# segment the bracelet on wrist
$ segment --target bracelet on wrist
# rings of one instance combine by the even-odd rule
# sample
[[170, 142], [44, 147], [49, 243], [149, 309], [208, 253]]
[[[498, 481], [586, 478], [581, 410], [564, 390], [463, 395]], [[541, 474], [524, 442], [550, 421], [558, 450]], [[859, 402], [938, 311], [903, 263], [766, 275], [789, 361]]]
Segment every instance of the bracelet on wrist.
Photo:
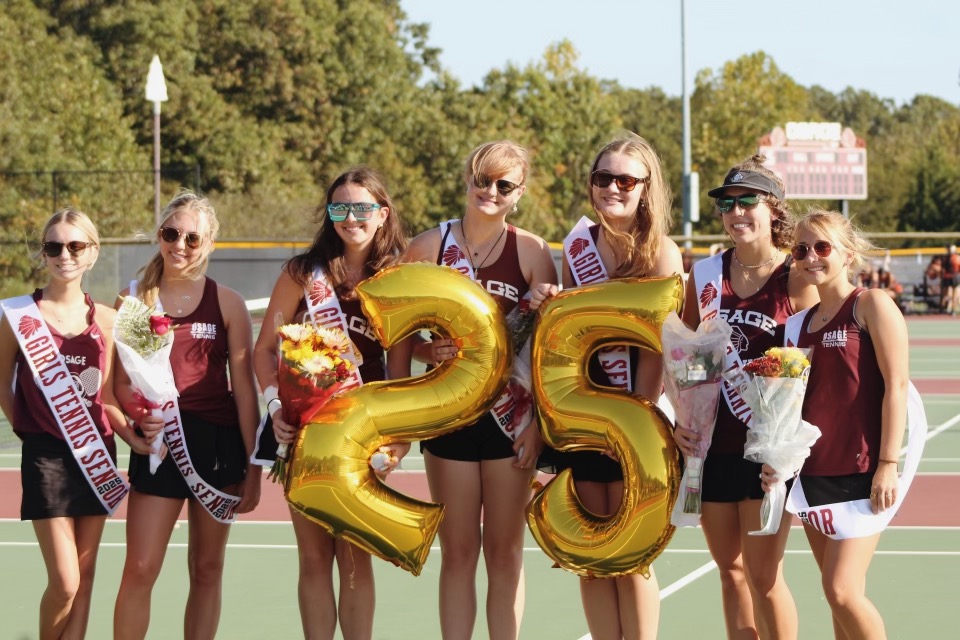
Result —
[[268, 414], [272, 416], [275, 410], [271, 409], [272, 404], [276, 402], [278, 409], [282, 409], [282, 404], [279, 398], [271, 398], [267, 404], [267, 410]]
[[878, 458], [878, 463], [886, 463], [893, 464], [899, 466], [899, 460], [892, 459]]

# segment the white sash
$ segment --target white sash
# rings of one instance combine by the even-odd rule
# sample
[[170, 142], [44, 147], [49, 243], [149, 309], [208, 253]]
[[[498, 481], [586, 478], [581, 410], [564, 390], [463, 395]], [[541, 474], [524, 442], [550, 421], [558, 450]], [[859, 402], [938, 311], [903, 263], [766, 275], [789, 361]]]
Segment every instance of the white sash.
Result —
[[34, 377], [35, 382], [41, 391], [83, 475], [108, 514], [112, 515], [130, 488], [118, 471], [65, 362], [32, 296], [26, 295], [0, 301], [0, 305], [7, 316], [16, 338]]
[[350, 339], [347, 320], [334, 289], [322, 267], [318, 266], [314, 270], [311, 287], [304, 290], [305, 300], [307, 307], [307, 316], [314, 325], [333, 330], [340, 330], [349, 342], [349, 346], [342, 356], [353, 364], [348, 378], [344, 381], [339, 393], [343, 393], [349, 390], [363, 385], [363, 381], [359, 372], [359, 367], [362, 363], [362, 358]]
[[[506, 385], [491, 409], [490, 414], [505, 435], [513, 442], [522, 433], [526, 425], [517, 427], [513, 423], [513, 417], [518, 405], [518, 401], [525, 394], [529, 395], [530, 389], [523, 385], [520, 377], [511, 376], [510, 382]], [[458, 245], [452, 231], [452, 225], [458, 220], [450, 220], [440, 223], [441, 243], [440, 259], [442, 265], [448, 266], [458, 271], [475, 282], [476, 278], [473, 267], [466, 254]]]
[[[590, 232], [591, 220], [584, 216], [578, 222], [564, 240], [563, 245], [565, 257], [576, 287], [609, 280], [609, 275], [600, 257], [598, 248]], [[634, 382], [631, 376], [631, 365], [629, 348], [624, 345], [615, 345], [598, 350], [598, 357], [601, 365], [608, 377], [612, 386], [628, 392], [632, 392]]]
[[[810, 507], [805, 496], [801, 477], [797, 477], [787, 499], [786, 510], [796, 515], [803, 521], [832, 539], [842, 539], [871, 536], [884, 530], [901, 506], [918, 468], [926, 439], [928, 427], [922, 400], [912, 381], [908, 386], [907, 409], [908, 439], [903, 471], [899, 478], [898, 494], [893, 506], [875, 515], [872, 511], [871, 501], [867, 499]], [[796, 347], [808, 313], [808, 309], [790, 317], [786, 324], [785, 345]]]
[[[235, 519], [235, 511], [241, 498], [223, 492], [207, 484], [195, 469], [190, 457], [184, 435], [182, 419], [177, 398], [171, 398], [166, 401], [160, 409], [164, 420], [164, 438], [168, 451], [194, 497], [215, 520], [224, 524], [231, 524]], [[164, 313], [162, 304], [158, 297], [155, 309], [157, 313]], [[132, 295], [136, 295], [136, 281], [132, 281], [130, 289]]]
[[[723, 252], [694, 263], [694, 277], [697, 289], [698, 308], [701, 321], [714, 318], [719, 315], [722, 293], [722, 260]], [[742, 422], [749, 427], [752, 416], [752, 410], [736, 389], [747, 380], [735, 378], [732, 382], [725, 377], [721, 388], [723, 398], [731, 412]], [[742, 372], [744, 364], [737, 350], [731, 341], [727, 346], [725, 361], [725, 374], [732, 372], [741, 372], [741, 376], [746, 376]]]

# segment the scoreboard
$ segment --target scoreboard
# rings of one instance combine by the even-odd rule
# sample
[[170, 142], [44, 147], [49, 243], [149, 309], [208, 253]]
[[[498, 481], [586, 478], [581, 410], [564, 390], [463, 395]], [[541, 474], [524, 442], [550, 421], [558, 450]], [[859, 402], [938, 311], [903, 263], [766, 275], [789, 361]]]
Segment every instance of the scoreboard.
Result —
[[778, 126], [760, 140], [759, 151], [766, 156], [766, 166], [780, 176], [785, 185], [787, 199], [863, 200], [867, 198], [867, 152], [864, 141], [856, 137], [851, 128], [842, 128], [839, 123], [807, 123], [787, 123], [786, 131]]

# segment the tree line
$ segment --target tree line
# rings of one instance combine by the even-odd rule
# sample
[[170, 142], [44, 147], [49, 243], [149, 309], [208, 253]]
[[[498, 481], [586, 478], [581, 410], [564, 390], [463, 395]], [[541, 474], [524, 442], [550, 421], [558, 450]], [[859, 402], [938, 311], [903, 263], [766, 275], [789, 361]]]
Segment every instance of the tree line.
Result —
[[[593, 76], [578, 66], [578, 53], [568, 40], [552, 44], [535, 63], [490, 70], [479, 87], [463, 87], [439, 62], [440, 51], [429, 44], [429, 25], [409, 22], [399, 0], [201, 0], [7, 0], [0, 23], [0, 271], [10, 283], [30, 280], [36, 231], [53, 210], [51, 172], [59, 205], [75, 204], [92, 215], [104, 237], [128, 237], [152, 227], [153, 108], [144, 98], [145, 71], [154, 53], [163, 61], [169, 96], [162, 114], [162, 164], [184, 171], [165, 173], [164, 196], [167, 200], [182, 184], [193, 186], [193, 167], [199, 167], [200, 187], [215, 203], [226, 238], [302, 238], [312, 235], [311, 215], [330, 181], [349, 165], [366, 162], [384, 173], [407, 229], [414, 234], [462, 211], [462, 162], [471, 148], [484, 140], [510, 138], [531, 149], [534, 165], [515, 223], [558, 241], [589, 208], [586, 184], [590, 161], [603, 142], [624, 129], [640, 133], [659, 150], [674, 195], [675, 230], [679, 232], [681, 175], [681, 99], [654, 87], [638, 89]], [[760, 50], [698, 73], [691, 96], [693, 166], [705, 188], [721, 180], [726, 168], [755, 152], [759, 137], [788, 121], [837, 121], [867, 141], [869, 200], [851, 203], [859, 224], [871, 231], [960, 231], [960, 106], [922, 94], [906, 105], [851, 87], [837, 93], [799, 85]], [[703, 189], [697, 234], [722, 232]]]

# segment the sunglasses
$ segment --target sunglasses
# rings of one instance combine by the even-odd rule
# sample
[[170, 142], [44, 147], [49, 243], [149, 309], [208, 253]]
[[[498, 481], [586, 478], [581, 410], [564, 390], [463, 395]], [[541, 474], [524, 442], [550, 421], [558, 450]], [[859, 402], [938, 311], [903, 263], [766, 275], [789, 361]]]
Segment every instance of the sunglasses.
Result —
[[618, 190], [625, 192], [629, 192], [635, 189], [638, 183], [645, 182], [648, 178], [638, 178], [627, 175], [616, 175], [603, 171], [594, 171], [591, 175], [591, 184], [599, 188], [607, 188], [612, 182], [616, 183]]
[[755, 207], [766, 198], [759, 194], [748, 194], [740, 196], [724, 196], [716, 199], [716, 204], [720, 213], [727, 213], [733, 210], [738, 203], [742, 210], [747, 210]]
[[176, 243], [184, 235], [186, 248], [196, 249], [202, 244], [202, 238], [200, 234], [196, 232], [189, 232], [183, 233], [179, 229], [172, 227], [162, 227], [160, 230], [160, 237], [164, 242], [171, 243]]
[[326, 208], [327, 214], [331, 221], [336, 222], [341, 222], [346, 220], [350, 213], [353, 213], [354, 219], [358, 222], [364, 222], [369, 220], [373, 217], [373, 213], [381, 209], [381, 205], [374, 203], [329, 203]]
[[47, 256], [52, 258], [61, 256], [64, 248], [66, 248], [71, 257], [75, 257], [83, 253], [89, 246], [93, 246], [95, 243], [78, 241], [71, 241], [66, 243], [60, 242], [48, 241], [42, 243], [42, 252]]
[[521, 185], [505, 180], [499, 180], [493, 181], [487, 176], [475, 175], [473, 180], [475, 186], [479, 189], [484, 190], [488, 189], [491, 183], [494, 183], [497, 191], [501, 196], [508, 196]]
[[826, 258], [832, 253], [832, 244], [826, 241], [816, 241], [812, 247], [802, 243], [792, 247], [791, 252], [792, 257], [798, 262], [805, 260], [811, 250], [817, 257]]

